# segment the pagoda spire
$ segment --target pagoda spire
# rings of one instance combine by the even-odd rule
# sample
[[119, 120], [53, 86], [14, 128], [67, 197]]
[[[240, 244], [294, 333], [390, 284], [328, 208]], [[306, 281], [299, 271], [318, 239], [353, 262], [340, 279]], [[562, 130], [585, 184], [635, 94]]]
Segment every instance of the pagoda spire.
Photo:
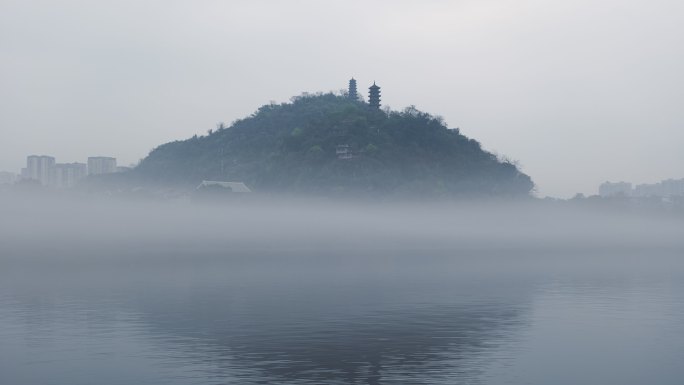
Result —
[[352, 77], [349, 81], [348, 93], [348, 97], [353, 100], [357, 100], [358, 99], [357, 86], [356, 80]]
[[374, 108], [379, 109], [381, 105], [380, 102], [380, 87], [375, 84], [375, 81], [371, 87], [369, 87], [369, 103], [370, 107]]

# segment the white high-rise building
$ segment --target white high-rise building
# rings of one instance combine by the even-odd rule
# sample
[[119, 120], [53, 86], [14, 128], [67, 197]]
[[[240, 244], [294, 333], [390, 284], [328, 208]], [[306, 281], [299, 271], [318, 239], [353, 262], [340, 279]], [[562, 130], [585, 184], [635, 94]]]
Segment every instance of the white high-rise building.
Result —
[[27, 157], [26, 178], [38, 181], [43, 185], [49, 185], [55, 162], [55, 158], [50, 156], [44, 156], [32, 155]]
[[54, 173], [51, 181], [51, 185], [57, 188], [70, 188], [75, 186], [78, 181], [87, 175], [87, 166], [83, 163], [71, 163], [69, 164], [56, 164], [54, 167]]
[[116, 158], [110, 157], [89, 157], [87, 166], [88, 170], [88, 175], [98, 175], [102, 174], [113, 173], [117, 171]]

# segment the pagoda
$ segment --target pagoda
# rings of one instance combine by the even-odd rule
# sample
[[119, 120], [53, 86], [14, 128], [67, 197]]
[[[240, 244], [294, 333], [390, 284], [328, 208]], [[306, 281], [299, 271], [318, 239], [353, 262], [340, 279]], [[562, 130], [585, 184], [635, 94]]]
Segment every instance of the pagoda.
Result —
[[379, 109], [381, 105], [380, 102], [380, 87], [375, 84], [375, 81], [371, 87], [369, 87], [369, 106], [373, 108]]
[[356, 80], [352, 77], [349, 81], [348, 93], [348, 97], [353, 100], [358, 100], [357, 85]]

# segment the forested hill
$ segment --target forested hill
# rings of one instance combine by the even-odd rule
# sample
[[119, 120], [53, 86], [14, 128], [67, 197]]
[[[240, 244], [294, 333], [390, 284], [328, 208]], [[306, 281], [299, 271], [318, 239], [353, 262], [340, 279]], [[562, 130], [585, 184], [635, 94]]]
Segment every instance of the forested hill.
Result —
[[533, 188], [532, 180], [511, 163], [498, 160], [496, 156], [483, 150], [478, 142], [459, 133], [458, 129], [448, 129], [440, 119], [412, 108], [389, 112], [372, 108], [362, 102], [332, 94], [294, 97], [291, 103], [265, 105], [249, 117], [234, 122], [231, 126], [211, 131], [207, 135], [164, 144], [154, 149], [128, 176], [140, 182], [192, 186], [203, 180], [242, 181], [255, 191], [324, 194], [367, 194], [447, 196], [452, 195], [502, 195], [515, 196], [528, 195]]

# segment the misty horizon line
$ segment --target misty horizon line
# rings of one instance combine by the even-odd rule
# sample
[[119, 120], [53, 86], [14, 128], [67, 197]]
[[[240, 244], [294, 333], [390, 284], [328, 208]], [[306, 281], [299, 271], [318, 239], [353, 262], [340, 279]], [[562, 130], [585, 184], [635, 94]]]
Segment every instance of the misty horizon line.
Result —
[[[297, 99], [328, 94], [339, 96], [352, 98], [359, 102], [381, 110], [385, 113], [393, 111], [390, 106], [386, 105], [381, 108], [379, 89], [375, 80], [369, 88], [371, 99], [374, 91], [376, 100], [374, 104], [365, 100], [362, 94], [356, 92], [356, 80], [352, 76], [348, 89], [343, 89], [311, 92], [305, 91], [297, 95], [290, 97], [289, 102], [291, 103]], [[21, 180], [32, 179], [24, 177], [25, 169], [23, 168], [18, 172], [0, 170], [0, 185], [5, 184], [12, 184]], [[635, 191], [639, 186], [644, 190], [654, 191], [658, 189], [658, 185], [671, 181], [680, 181], [680, 179], [674, 179], [674, 176], [654, 183], [642, 182], [635, 185]], [[610, 182], [610, 178], [608, 178], [598, 186], [598, 193], [589, 193], [588, 196], [596, 196], [607, 197], [615, 195], [620, 195], [612, 192], [606, 194], [602, 193], [602, 187], [609, 185], [633, 184], [630, 182]], [[56, 157], [51, 155], [36, 155], [39, 153], [34, 153], [26, 156], [27, 160], [32, 157], [51, 158], [55, 159], [55, 165], [67, 166], [74, 165], [83, 165], [84, 163], [78, 161], [61, 163], [56, 163]], [[623, 191], [621, 193], [626, 196], [637, 197], [645, 197], [656, 196], [665, 197], [673, 195], [671, 194], [641, 194]], [[139, 165], [142, 159], [142, 157], [138, 162], [132, 163], [128, 166], [118, 166], [119, 170], [116, 172], [123, 172], [133, 169]], [[577, 191], [574, 195], [564, 199], [571, 199], [586, 196], [587, 194]], [[115, 157], [98, 155], [86, 157], [88, 161], [92, 158], [103, 158], [118, 159]], [[684, 178], [682, 178], [682, 188], [678, 187], [678, 192], [675, 196], [684, 195]], [[287, 104], [287, 101], [279, 103], [272, 100], [262, 106], [278, 104]], [[216, 125], [217, 130], [226, 127], [224, 122], [219, 121]], [[543, 198], [562, 199], [564, 198], [547, 195]], [[206, 129], [206, 135], [210, 135], [215, 129]], [[231, 124], [231, 126], [242, 119], [237, 117]], [[432, 115], [436, 118], [442, 120], [441, 115]], [[410, 105], [404, 109], [415, 108], [415, 105]], [[532, 193], [532, 197], [537, 197], [536, 193]], [[90, 175], [90, 172], [86, 171], [86, 175]], [[352, 81], [354, 84], [352, 93]], [[192, 137], [198, 137], [197, 133]], [[513, 162], [517, 165], [519, 162]], [[93, 173], [96, 175], [102, 173]]]

